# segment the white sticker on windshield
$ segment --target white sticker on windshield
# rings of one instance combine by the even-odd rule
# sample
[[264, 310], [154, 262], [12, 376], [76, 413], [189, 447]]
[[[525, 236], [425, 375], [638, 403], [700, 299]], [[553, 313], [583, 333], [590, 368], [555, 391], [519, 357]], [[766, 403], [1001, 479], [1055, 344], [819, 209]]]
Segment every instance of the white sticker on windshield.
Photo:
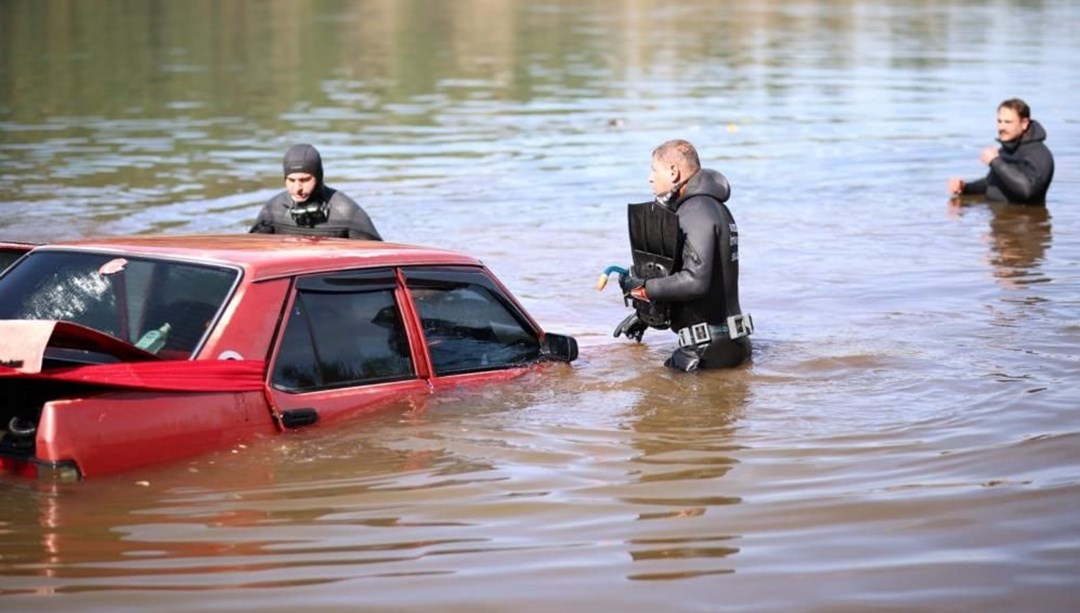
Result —
[[103, 276], [108, 276], [123, 271], [127, 266], [129, 262], [123, 258], [115, 258], [105, 263], [98, 269], [98, 273]]

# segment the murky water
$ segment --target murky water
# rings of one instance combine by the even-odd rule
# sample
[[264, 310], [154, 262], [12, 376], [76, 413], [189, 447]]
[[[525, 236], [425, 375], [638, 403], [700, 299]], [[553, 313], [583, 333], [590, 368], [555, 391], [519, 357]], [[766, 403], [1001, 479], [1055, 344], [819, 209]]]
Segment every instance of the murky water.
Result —
[[[1075, 92], [1080, 90], [1080, 7], [1069, 1], [662, 2], [589, 0], [54, 2], [7, 0], [0, 10], [0, 238], [44, 241], [98, 234], [246, 231], [262, 202], [280, 188], [280, 156], [292, 141], [313, 141], [323, 152], [329, 183], [357, 197], [389, 240], [451, 247], [481, 256], [546, 328], [578, 335], [583, 358], [502, 387], [457, 391], [340, 427], [300, 433], [153, 470], [70, 485], [0, 481], [0, 606], [5, 611], [333, 611], [1074, 611], [1080, 608], [1080, 352], [1080, 132]], [[592, 289], [601, 268], [628, 260], [624, 204], [648, 198], [648, 155], [654, 145], [671, 137], [687, 137], [733, 184], [732, 208], [741, 230], [742, 302], [757, 323], [754, 363], [734, 371], [682, 376], [661, 369], [672, 335], [652, 331], [640, 347], [609, 337], [624, 311], [616, 294]], [[981, 175], [977, 151], [992, 142], [997, 101], [1025, 97], [1048, 132], [1058, 171], [1046, 210], [946, 202], [946, 177]]]

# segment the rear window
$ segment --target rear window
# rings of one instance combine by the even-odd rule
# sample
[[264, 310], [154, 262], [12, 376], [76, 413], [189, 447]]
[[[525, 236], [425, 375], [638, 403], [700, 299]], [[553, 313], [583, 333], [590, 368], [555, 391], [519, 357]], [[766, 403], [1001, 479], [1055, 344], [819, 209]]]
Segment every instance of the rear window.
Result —
[[0, 319], [63, 320], [86, 326], [157, 353], [176, 359], [189, 357], [201, 343], [239, 278], [239, 272], [235, 269], [148, 258], [130, 258], [94, 253], [40, 250], [29, 255], [0, 278]]

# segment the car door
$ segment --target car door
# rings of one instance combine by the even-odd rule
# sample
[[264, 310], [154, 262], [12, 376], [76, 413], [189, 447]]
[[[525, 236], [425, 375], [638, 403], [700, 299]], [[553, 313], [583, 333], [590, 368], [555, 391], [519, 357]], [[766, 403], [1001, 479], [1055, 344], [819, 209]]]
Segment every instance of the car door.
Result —
[[431, 390], [419, 370], [403, 306], [403, 291], [393, 268], [382, 268], [300, 277], [295, 284], [269, 370], [270, 391], [279, 417], [287, 427], [306, 424], [368, 411], [415, 393], [427, 395]]

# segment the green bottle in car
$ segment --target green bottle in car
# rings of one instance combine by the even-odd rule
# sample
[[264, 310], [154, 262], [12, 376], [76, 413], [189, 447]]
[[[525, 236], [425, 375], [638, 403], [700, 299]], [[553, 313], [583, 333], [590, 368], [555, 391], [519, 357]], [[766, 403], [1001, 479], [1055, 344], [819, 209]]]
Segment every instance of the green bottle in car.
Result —
[[151, 330], [144, 334], [135, 345], [138, 348], [151, 353], [157, 353], [164, 345], [171, 327], [170, 323], [165, 323], [160, 328]]

